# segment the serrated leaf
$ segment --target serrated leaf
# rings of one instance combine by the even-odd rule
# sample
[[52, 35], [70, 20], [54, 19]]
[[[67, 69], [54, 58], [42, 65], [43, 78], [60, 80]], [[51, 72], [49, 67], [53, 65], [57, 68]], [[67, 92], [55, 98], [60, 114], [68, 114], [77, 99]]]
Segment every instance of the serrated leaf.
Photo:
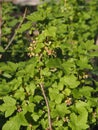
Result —
[[20, 126], [27, 126], [28, 124], [26, 120], [23, 112], [19, 113], [15, 116], [10, 118], [9, 121], [8, 120], [4, 126], [3, 126], [2, 130], [19, 130], [20, 128]]
[[[59, 128], [62, 127], [63, 125], [63, 120], [57, 120], [54, 122], [55, 126], [59, 126]], [[61, 129], [61, 130], [62, 130], [63, 129]], [[59, 129], [59, 130], [60, 130], [60, 129]]]
[[81, 68], [79, 69], [86, 69], [84, 68], [92, 69], [92, 67], [89, 63], [88, 58], [85, 56], [86, 57], [82, 56], [81, 55], [80, 60], [77, 61], [77, 65]]
[[49, 93], [50, 99], [55, 101], [57, 96], [59, 95], [59, 90], [55, 88], [49, 88]]
[[74, 59], [72, 58], [67, 61], [63, 62], [62, 66], [63, 66], [64, 69], [67, 74], [71, 74], [69, 73], [72, 72], [76, 69], [76, 67], [74, 63]]
[[20, 125], [15, 121], [15, 118], [12, 118], [12, 119], [6, 122], [6, 125], [5, 123], [2, 129], [3, 130], [19, 130], [20, 129]]
[[0, 106], [0, 110], [3, 112], [5, 112], [5, 117], [7, 117], [13, 114], [13, 113], [16, 109], [16, 105], [14, 104], [16, 104], [16, 100], [10, 97], [11, 96], [7, 96], [3, 98], [4, 103]]
[[71, 76], [65, 76], [60, 79], [62, 83], [68, 87], [73, 89], [74, 88], [78, 87], [78, 86], [80, 83], [74, 75], [69, 75]]
[[58, 97], [57, 95], [55, 102], [56, 104], [60, 104], [62, 101], [64, 97], [65, 96], [61, 93], [60, 92]]
[[34, 66], [33, 64], [29, 64], [24, 68], [26, 69], [24, 69], [26, 74], [29, 74], [30, 77], [34, 77], [34, 73], [35, 73], [34, 69], [35, 71]]
[[23, 111], [17, 114], [17, 116], [16, 120], [18, 121], [16, 122], [22, 126], [27, 126], [28, 124], [28, 123], [25, 117], [25, 112]]
[[79, 94], [80, 92], [81, 96], [90, 97], [91, 96], [91, 92], [93, 92], [95, 90], [91, 87], [87, 86], [83, 86], [79, 91]]
[[48, 61], [46, 64], [47, 67], [52, 68], [62, 68], [60, 59], [56, 58], [54, 59], [52, 58], [49, 60]]
[[[5, 117], [8, 117], [11, 116], [14, 112], [16, 110], [16, 106], [13, 106], [11, 105], [9, 108], [7, 105], [6, 107], [8, 107], [7, 110], [5, 111]], [[12, 108], [11, 107], [12, 107]]]
[[[75, 113], [71, 113], [71, 115], [70, 115], [70, 122], [69, 122], [69, 125], [71, 127], [72, 130], [83, 130], [83, 129], [87, 129], [89, 126], [87, 125], [87, 120], [85, 120], [85, 118], [83, 118], [83, 115], [81, 116], [80, 115], [76, 115]], [[85, 116], [85, 115], [84, 115]], [[84, 119], [84, 120], [83, 120]]]
[[15, 93], [14, 97], [19, 100], [20, 98], [20, 100], [24, 100], [25, 99], [25, 95], [24, 90], [21, 86], [21, 88], [17, 89]]
[[80, 101], [78, 101], [75, 105], [75, 111], [79, 112], [77, 113], [79, 114], [72, 113], [70, 116], [70, 120], [71, 120], [69, 124], [69, 127], [70, 125], [73, 130], [75, 129], [76, 130], [80, 129], [81, 130], [86, 129], [90, 126], [87, 125], [88, 116], [88, 112], [86, 108], [88, 107], [88, 104], [84, 102]]
[[39, 21], [43, 21], [45, 18], [44, 11], [42, 10], [39, 11], [41, 12], [35, 12], [30, 15], [27, 16], [27, 19], [34, 22]]
[[33, 117], [34, 121], [37, 121], [38, 120], [40, 116], [36, 113], [33, 113], [31, 116]]
[[45, 68], [41, 70], [41, 75], [47, 76], [47, 77], [51, 75], [51, 71], [50, 73], [49, 68]]
[[9, 73], [13, 72], [11, 73], [15, 72], [18, 66], [18, 64], [16, 63], [11, 62], [3, 63], [4, 62], [0, 63], [0, 69], [6, 73], [9, 72], [7, 73], [11, 72]]
[[55, 37], [56, 36], [56, 32], [57, 28], [55, 26], [51, 26], [49, 27], [47, 28], [49, 29], [44, 30], [44, 34], [42, 34], [46, 37], [47, 36]]
[[35, 103], [36, 102], [39, 103], [43, 98], [43, 96], [37, 95], [35, 95], [33, 99]]
[[61, 103], [63, 104], [57, 104], [55, 109], [57, 114], [60, 116], [64, 116], [65, 114], [69, 114], [70, 112], [71, 111], [67, 109], [69, 108], [67, 108], [65, 103]]
[[9, 86], [7, 83], [1, 83], [0, 86], [0, 96], [4, 96], [8, 94], [10, 91], [11, 93], [12, 88], [10, 87]]

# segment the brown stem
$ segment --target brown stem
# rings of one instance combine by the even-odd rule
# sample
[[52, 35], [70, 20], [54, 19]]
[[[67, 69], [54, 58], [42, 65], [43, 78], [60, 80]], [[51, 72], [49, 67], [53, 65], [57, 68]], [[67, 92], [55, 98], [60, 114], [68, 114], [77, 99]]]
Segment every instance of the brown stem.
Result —
[[11, 39], [8, 44], [5, 48], [6, 51], [12, 43], [18, 31], [18, 30], [21, 26], [24, 21], [25, 17], [26, 17], [27, 9], [26, 7], [25, 9], [22, 20], [19, 24], [14, 33]]
[[46, 96], [44, 89], [44, 87], [43, 83], [40, 83], [41, 90], [46, 103], [47, 108], [48, 112], [48, 120], [49, 126], [49, 130], [53, 130], [52, 127], [52, 123], [50, 113], [50, 109], [47, 97]]

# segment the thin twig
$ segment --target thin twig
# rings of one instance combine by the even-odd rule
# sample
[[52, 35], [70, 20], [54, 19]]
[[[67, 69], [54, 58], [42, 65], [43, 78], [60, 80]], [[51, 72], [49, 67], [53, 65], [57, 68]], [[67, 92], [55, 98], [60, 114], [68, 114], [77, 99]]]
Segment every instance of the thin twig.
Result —
[[52, 123], [50, 113], [50, 109], [47, 97], [46, 96], [44, 89], [44, 87], [43, 83], [40, 83], [41, 90], [46, 103], [47, 108], [48, 112], [48, 120], [49, 126], [49, 130], [52, 130]]
[[26, 7], [25, 9], [22, 20], [19, 24], [14, 33], [11, 39], [8, 44], [5, 48], [6, 51], [12, 43], [18, 31], [18, 30], [21, 26], [24, 21], [25, 17], [26, 17], [27, 9]]

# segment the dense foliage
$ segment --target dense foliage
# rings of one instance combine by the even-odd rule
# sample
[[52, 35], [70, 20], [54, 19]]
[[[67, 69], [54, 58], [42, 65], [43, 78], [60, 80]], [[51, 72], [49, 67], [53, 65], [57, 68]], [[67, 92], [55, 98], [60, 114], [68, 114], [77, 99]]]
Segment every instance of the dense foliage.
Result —
[[[0, 106], [0, 129], [5, 130], [72, 130], [86, 130], [93, 126], [97, 123], [98, 117], [98, 69], [96, 60], [98, 55], [98, 46], [94, 44], [94, 38], [98, 31], [98, 4], [97, 0], [94, 0], [90, 2], [85, 2], [85, 0], [62, 0], [56, 3], [52, 1], [48, 3], [38, 6], [37, 10], [33, 11], [31, 6], [28, 8], [16, 6], [9, 3], [2, 3], [2, 17], [3, 21], [2, 26], [2, 37], [0, 49]], [[20, 13], [25, 9], [24, 14]]]

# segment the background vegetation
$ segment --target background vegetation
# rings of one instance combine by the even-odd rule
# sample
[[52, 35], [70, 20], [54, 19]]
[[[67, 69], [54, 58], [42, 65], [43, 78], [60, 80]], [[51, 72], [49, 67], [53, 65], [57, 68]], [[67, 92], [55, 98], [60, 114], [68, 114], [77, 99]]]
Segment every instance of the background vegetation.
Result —
[[98, 31], [98, 1], [94, 0], [90, 2], [85, 2], [85, 0], [62, 0], [56, 3], [52, 1], [50, 3], [46, 3], [35, 8], [31, 7], [22, 7], [13, 5], [10, 3], [2, 3], [2, 36], [0, 50], [0, 117], [0, 129], [5, 130], [87, 130], [92, 128], [97, 124], [98, 118], [98, 68], [97, 64], [98, 50], [98, 46], [94, 43], [94, 38]]

